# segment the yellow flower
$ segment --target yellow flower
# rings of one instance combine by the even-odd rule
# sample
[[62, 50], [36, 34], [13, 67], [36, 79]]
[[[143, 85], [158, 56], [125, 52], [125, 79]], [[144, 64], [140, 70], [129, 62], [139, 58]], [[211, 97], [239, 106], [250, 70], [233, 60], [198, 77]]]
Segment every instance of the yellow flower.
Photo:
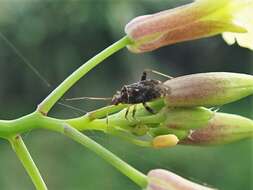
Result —
[[247, 30], [247, 33], [237, 33], [227, 32], [223, 33], [223, 37], [226, 42], [230, 45], [234, 44], [237, 40], [237, 42], [240, 46], [248, 48], [252, 50], [253, 50], [253, 11], [252, 13], [253, 7], [253, 3], [252, 1], [248, 1], [248, 5], [241, 11], [237, 14], [235, 14], [235, 18], [234, 21], [243, 27]]
[[[164, 11], [150, 15], [141, 16], [134, 19], [127, 24], [125, 28], [125, 31], [132, 42], [127, 48], [136, 53], [151, 51], [170, 44], [211, 36], [225, 32], [233, 32], [231, 33], [225, 33], [224, 37], [230, 44], [234, 42], [236, 38], [240, 44], [246, 47], [249, 45], [253, 46], [250, 40], [253, 39], [252, 33], [252, 21], [249, 17], [253, 18], [249, 13], [253, 11], [253, 0], [197, 0], [190, 4], [173, 9]], [[245, 34], [238, 35], [238, 34], [243, 33]]]

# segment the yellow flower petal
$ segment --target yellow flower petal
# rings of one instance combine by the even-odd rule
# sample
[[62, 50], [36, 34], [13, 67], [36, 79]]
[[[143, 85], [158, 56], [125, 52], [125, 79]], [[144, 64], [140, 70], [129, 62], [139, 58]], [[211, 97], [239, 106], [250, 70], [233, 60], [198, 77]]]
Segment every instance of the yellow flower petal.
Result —
[[234, 44], [236, 42], [241, 46], [253, 50], [253, 0], [244, 0], [246, 1], [241, 0], [248, 6], [243, 7], [243, 9], [234, 14], [234, 21], [236, 24], [241, 26], [247, 30], [247, 32], [245, 33], [238, 33], [226, 32], [222, 34], [223, 37], [226, 42], [230, 45]]

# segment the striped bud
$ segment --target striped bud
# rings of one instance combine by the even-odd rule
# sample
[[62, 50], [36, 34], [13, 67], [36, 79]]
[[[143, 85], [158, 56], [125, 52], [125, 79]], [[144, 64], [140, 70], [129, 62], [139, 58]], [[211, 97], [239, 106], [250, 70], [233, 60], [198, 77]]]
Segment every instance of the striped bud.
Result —
[[253, 136], [253, 121], [247, 118], [240, 116], [231, 114], [219, 113], [215, 113], [214, 117], [209, 121], [207, 125], [201, 128], [192, 130], [186, 138], [182, 139], [179, 143], [184, 144], [203, 145], [207, 145], [224, 144], [229, 143], [248, 138], [252, 138]]
[[180, 107], [203, 106], [213, 106], [222, 105], [238, 100], [247, 96], [253, 94], [253, 76], [244, 74], [235, 73], [217, 72], [211, 73], [202, 73], [183, 76], [174, 78], [163, 83], [168, 89], [168, 93], [166, 94], [164, 98], [167, 105], [173, 107]]
[[172, 134], [176, 135], [179, 140], [178, 144], [206, 145], [211, 145], [231, 143], [237, 141], [253, 137], [253, 120], [237, 115], [231, 114], [221, 113], [212, 111], [203, 107], [196, 107], [194, 108], [172, 108], [174, 109], [165, 108], [162, 110], [165, 120], [161, 122], [159, 127], [151, 128], [149, 132], [154, 138], [158, 138], [159, 140], [157, 144], [162, 144], [160, 139], [157, 137], [161, 137]]
[[214, 112], [206, 108], [202, 107], [195, 107], [193, 108], [164, 108], [161, 111], [162, 115], [163, 113], [164, 118], [163, 122], [161, 122], [159, 127], [154, 127], [149, 130], [149, 134], [156, 138], [157, 137], [164, 136], [169, 134], [173, 134], [176, 135], [179, 140], [184, 139], [189, 135], [189, 131], [193, 129], [196, 129], [201, 128], [207, 125], [209, 121], [213, 118], [214, 114]]
[[165, 121], [160, 125], [162, 126], [166, 126], [166, 128], [174, 129], [179, 130], [184, 130], [200, 128], [206, 125], [214, 115], [214, 112], [209, 109], [202, 107], [195, 107], [193, 108], [174, 108], [170, 109], [166, 108], [162, 111], [166, 114], [166, 118]]

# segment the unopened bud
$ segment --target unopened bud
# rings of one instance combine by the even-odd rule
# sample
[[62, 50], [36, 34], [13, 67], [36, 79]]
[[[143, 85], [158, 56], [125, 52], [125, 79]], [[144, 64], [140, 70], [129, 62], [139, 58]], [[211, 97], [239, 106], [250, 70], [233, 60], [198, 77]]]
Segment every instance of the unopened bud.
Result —
[[147, 186], [146, 190], [213, 190], [213, 189], [190, 181], [169, 171], [161, 169], [156, 169], [150, 171], [147, 176], [148, 176], [148, 188]]
[[240, 99], [249, 95], [253, 94], [253, 76], [244, 74], [235, 73], [217, 72], [211, 73], [202, 73], [183, 76], [174, 78], [163, 83], [167, 87], [169, 92], [166, 95], [164, 99], [168, 106], [176, 107], [205, 106], [210, 106], [223, 105]]
[[247, 118], [240, 116], [231, 114], [219, 113], [215, 113], [214, 117], [210, 120], [206, 126], [198, 129], [192, 130], [186, 138], [179, 141], [181, 142], [178, 143], [184, 144], [205, 145], [209, 145], [222, 144], [229, 143], [248, 138], [252, 138], [253, 136], [253, 121]]
[[161, 122], [159, 127], [155, 127], [149, 130], [150, 135], [154, 136], [152, 137], [157, 137], [169, 134], [173, 134], [176, 135], [179, 140], [184, 139], [189, 135], [189, 130], [205, 127], [212, 118], [214, 116], [214, 112], [209, 109], [202, 107], [195, 107], [191, 108], [163, 108], [161, 112], [165, 118], [163, 122]]
[[161, 124], [161, 126], [172, 129], [183, 130], [193, 129], [200, 128], [206, 125], [214, 115], [214, 112], [209, 109], [202, 107], [195, 107], [193, 108], [172, 108], [170, 109], [166, 108], [162, 111], [165, 113], [166, 117], [165, 121]]
[[166, 148], [175, 146], [178, 143], [179, 139], [177, 138], [178, 137], [172, 134], [167, 134], [169, 135], [161, 135], [154, 138], [152, 142], [152, 146], [155, 148]]

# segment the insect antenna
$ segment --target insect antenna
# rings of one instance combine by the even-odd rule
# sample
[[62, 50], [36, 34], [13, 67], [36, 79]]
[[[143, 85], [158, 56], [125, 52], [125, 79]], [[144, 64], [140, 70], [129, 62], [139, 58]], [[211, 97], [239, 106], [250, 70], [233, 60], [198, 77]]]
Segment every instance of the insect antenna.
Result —
[[83, 100], [99, 100], [103, 101], [112, 100], [112, 98], [110, 97], [77, 97], [73, 98], [68, 98], [64, 100], [68, 101]]
[[[97, 100], [106, 101], [110, 100], [111, 102], [112, 98], [110, 97], [75, 97], [77, 98], [72, 98], [64, 99], [68, 101], [83, 100]], [[109, 130], [109, 115], [107, 111], [106, 113], [106, 120], [107, 130]], [[109, 103], [108, 104], [109, 106]]]
[[174, 77], [164, 74], [155, 70], [149, 69], [145, 69], [144, 71], [149, 73], [153, 73], [167, 78], [170, 79], [174, 78]]
[[[84, 96], [86, 97], [82, 97], [68, 98], [64, 100], [69, 101], [84, 100], [95, 100], [104, 101], [108, 101], [108, 100], [112, 101], [112, 98], [110, 97], [88, 97]], [[108, 113], [106, 113], [106, 123], [108, 128], [109, 128], [109, 124]], [[106, 104], [109, 105], [110, 105], [110, 103]]]
[[82, 114], [88, 113], [89, 112], [82, 109], [75, 107], [71, 105], [66, 104], [61, 102], [56, 103], [58, 104], [65, 107], [75, 111], [77, 111]]

